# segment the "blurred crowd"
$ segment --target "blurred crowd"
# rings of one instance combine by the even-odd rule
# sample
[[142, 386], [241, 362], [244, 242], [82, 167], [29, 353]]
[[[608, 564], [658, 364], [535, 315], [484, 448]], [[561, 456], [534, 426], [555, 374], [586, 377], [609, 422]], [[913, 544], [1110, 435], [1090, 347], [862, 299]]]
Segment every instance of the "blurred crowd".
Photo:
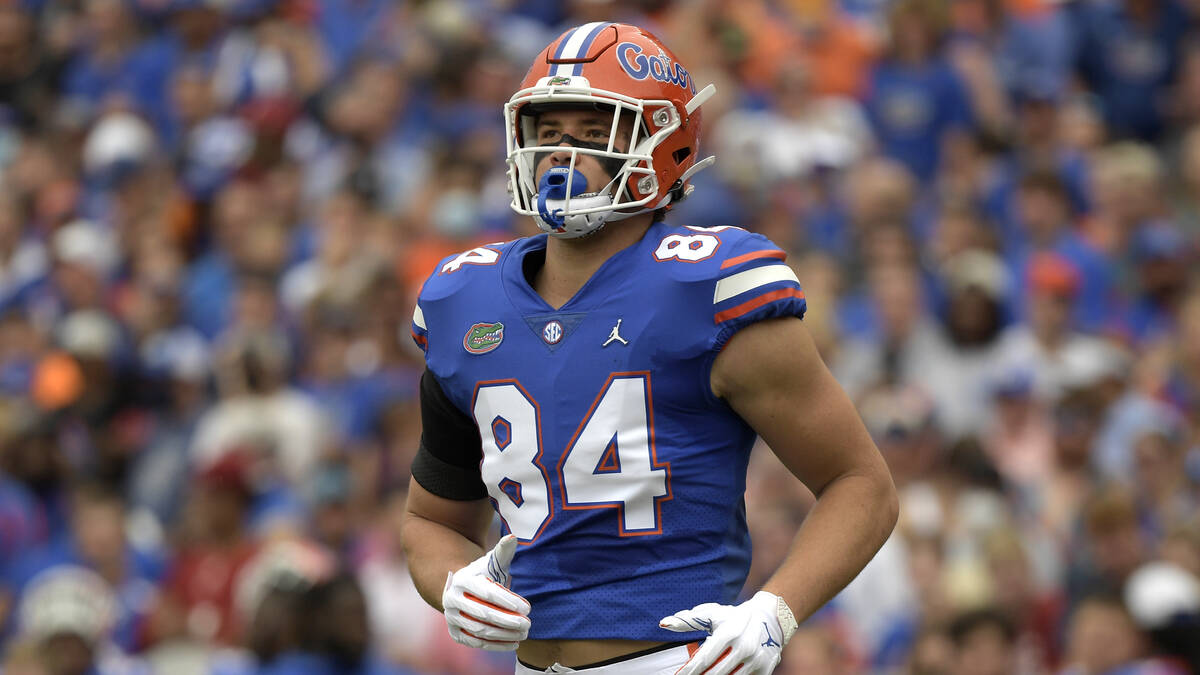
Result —
[[[901, 525], [864, 574], [792, 639], [779, 674], [1074, 675], [1200, 673], [1200, 131], [1200, 1], [1169, 0], [5, 0], [0, 3], [0, 660], [5, 675], [332, 673], [384, 675], [512, 673], [512, 657], [459, 648], [412, 587], [397, 538], [419, 423], [415, 389], [423, 363], [407, 332], [418, 286], [443, 255], [535, 231], [507, 208], [502, 107], [536, 54], [567, 27], [594, 20], [628, 20], [661, 35], [701, 84], [714, 81], [719, 93], [705, 107], [702, 152], [719, 158], [667, 220], [689, 225], [743, 225], [787, 248], [809, 298], [808, 327], [887, 458], [902, 494]], [[746, 502], [756, 550], [747, 595], [773, 571], [813, 498], [760, 447], [753, 458]]]

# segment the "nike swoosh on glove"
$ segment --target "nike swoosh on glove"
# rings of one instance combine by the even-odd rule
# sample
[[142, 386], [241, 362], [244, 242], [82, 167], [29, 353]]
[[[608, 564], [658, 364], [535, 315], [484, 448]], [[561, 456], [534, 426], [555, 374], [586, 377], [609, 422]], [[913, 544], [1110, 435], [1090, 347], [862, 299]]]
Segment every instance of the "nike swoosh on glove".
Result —
[[761, 590], [747, 601], [736, 606], [705, 603], [661, 619], [659, 627], [676, 632], [706, 631], [711, 635], [675, 675], [728, 675], [735, 672], [739, 675], [769, 675], [780, 662], [782, 649], [796, 629], [796, 620], [782, 598]]
[[515, 651], [520, 641], [528, 637], [530, 626], [529, 614], [531, 607], [527, 600], [509, 590], [511, 583], [509, 568], [518, 543], [516, 537], [510, 534], [503, 537], [491, 551], [459, 570], [448, 575], [442, 598], [443, 609], [450, 635], [455, 641], [468, 646], [493, 651]]

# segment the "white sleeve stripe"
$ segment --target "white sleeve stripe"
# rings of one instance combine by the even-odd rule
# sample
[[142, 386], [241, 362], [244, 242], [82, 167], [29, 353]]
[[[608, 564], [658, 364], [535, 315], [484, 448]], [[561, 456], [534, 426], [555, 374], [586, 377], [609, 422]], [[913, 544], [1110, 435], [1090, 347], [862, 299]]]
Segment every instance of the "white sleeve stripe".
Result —
[[419, 305], [415, 306], [415, 307], [412, 319], [413, 323], [422, 330], [427, 330], [423, 313]]
[[716, 285], [714, 296], [714, 304], [720, 303], [733, 297], [764, 285], [784, 281], [792, 281], [798, 285], [799, 281], [792, 269], [788, 266], [783, 264], [771, 264], [740, 272], [719, 280]]

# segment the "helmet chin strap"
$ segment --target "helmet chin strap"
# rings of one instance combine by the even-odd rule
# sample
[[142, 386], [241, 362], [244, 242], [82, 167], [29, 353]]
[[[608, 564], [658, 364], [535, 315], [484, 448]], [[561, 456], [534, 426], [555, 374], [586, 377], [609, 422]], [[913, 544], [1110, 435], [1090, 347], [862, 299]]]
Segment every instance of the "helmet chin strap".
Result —
[[[613, 211], [598, 211], [596, 212], [561, 216], [556, 220], [545, 220], [540, 213], [534, 217], [540, 228], [552, 236], [563, 239], [578, 238], [598, 231], [607, 221], [616, 219]], [[604, 193], [570, 200], [572, 207], [584, 209], [611, 205], [611, 199]], [[552, 209], [556, 208], [560, 211], [565, 204], [565, 200], [546, 200], [547, 205]]]

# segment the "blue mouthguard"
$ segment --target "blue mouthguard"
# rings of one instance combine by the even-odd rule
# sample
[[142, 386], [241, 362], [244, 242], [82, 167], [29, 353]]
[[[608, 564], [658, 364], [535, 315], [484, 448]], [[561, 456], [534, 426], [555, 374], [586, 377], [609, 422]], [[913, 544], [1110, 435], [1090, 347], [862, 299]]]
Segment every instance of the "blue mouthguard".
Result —
[[546, 202], [550, 199], [562, 201], [567, 198], [567, 185], [570, 181], [571, 192], [570, 196], [575, 197], [585, 192], [587, 187], [587, 181], [583, 174], [577, 170], [573, 170], [568, 167], [555, 167], [548, 170], [539, 181], [539, 188], [537, 204], [539, 214], [544, 221], [553, 225], [560, 231], [564, 228], [564, 218], [561, 214], [563, 209], [548, 210]]

